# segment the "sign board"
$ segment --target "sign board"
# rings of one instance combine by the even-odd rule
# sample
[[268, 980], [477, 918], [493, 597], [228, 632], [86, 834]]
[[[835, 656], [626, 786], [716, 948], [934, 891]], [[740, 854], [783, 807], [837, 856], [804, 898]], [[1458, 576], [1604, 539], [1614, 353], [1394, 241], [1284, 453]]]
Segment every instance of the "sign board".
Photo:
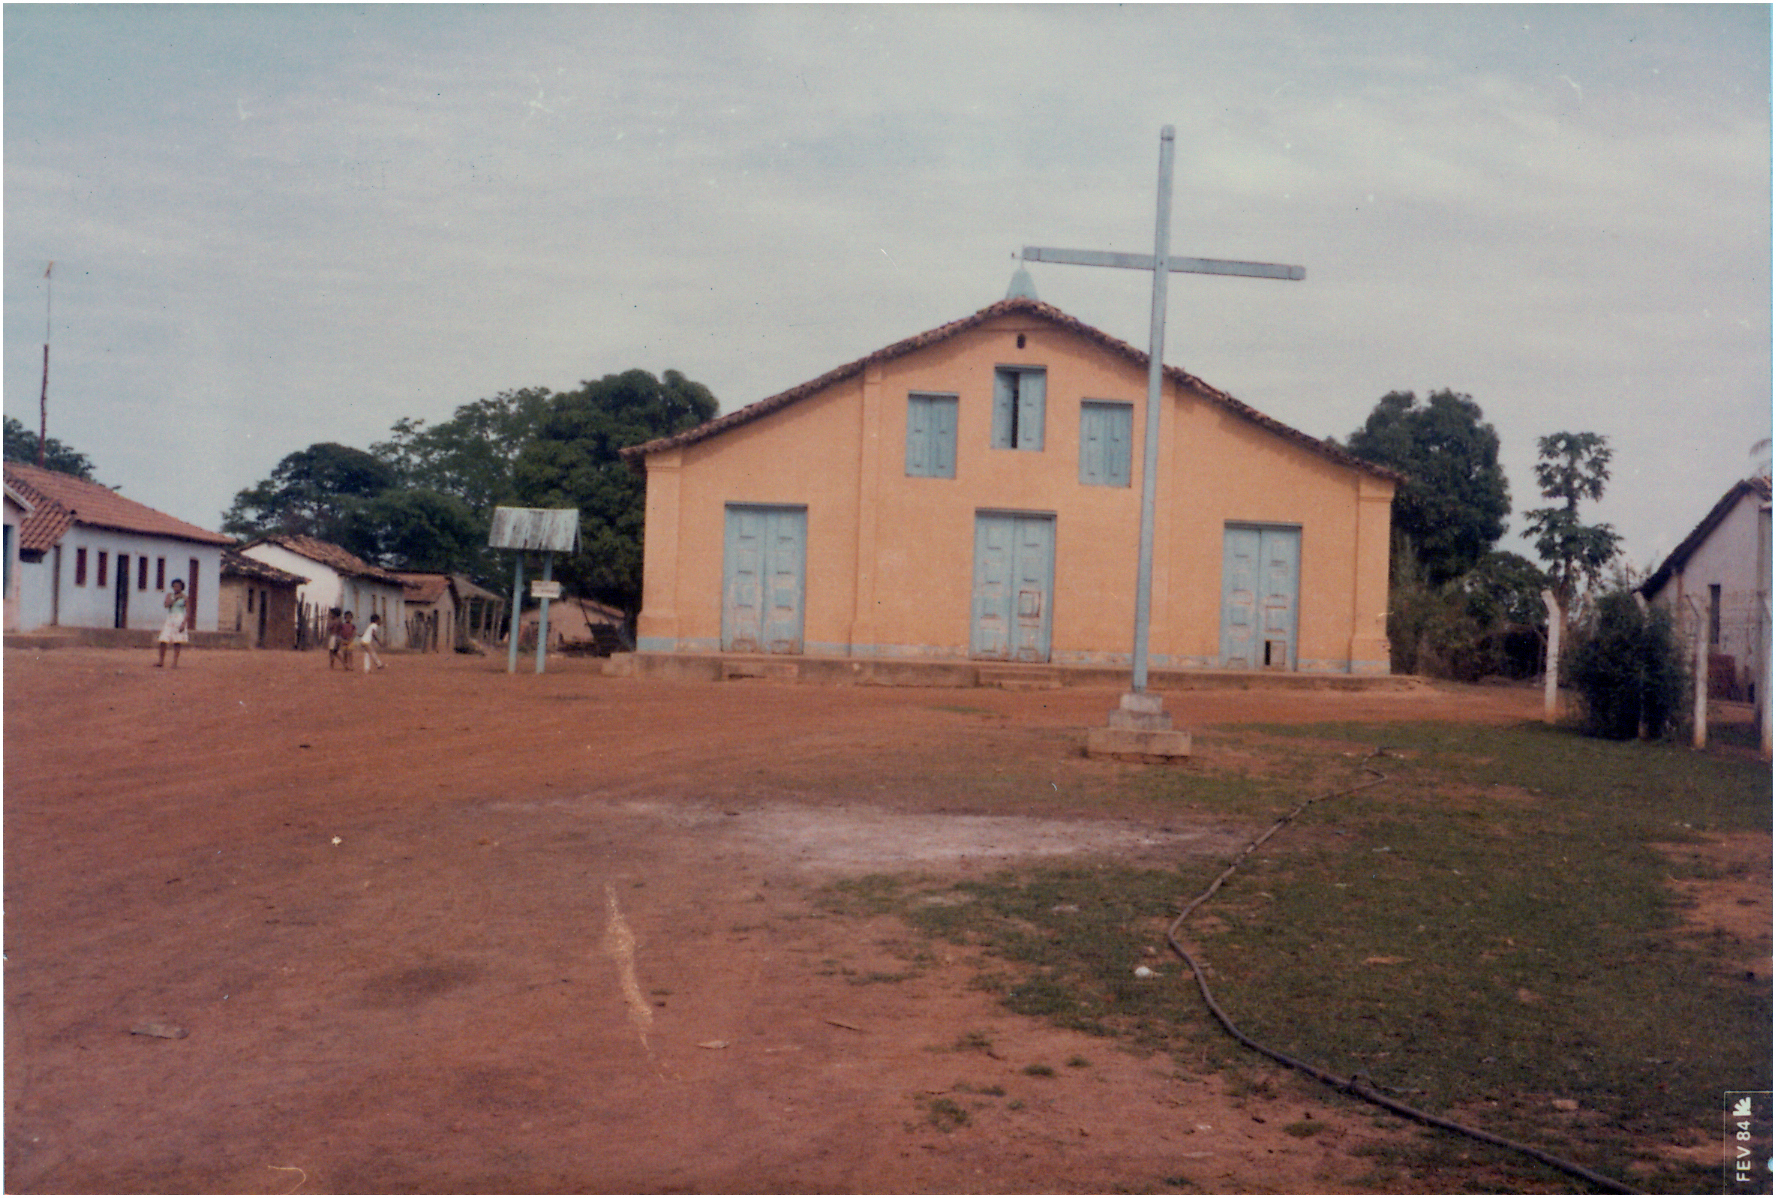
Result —
[[533, 580], [530, 585], [530, 598], [537, 599], [559, 600], [562, 595], [562, 583], [557, 581]]
[[506, 507], [495, 507], [488, 546], [495, 549], [572, 552], [579, 546], [579, 509], [533, 509]]

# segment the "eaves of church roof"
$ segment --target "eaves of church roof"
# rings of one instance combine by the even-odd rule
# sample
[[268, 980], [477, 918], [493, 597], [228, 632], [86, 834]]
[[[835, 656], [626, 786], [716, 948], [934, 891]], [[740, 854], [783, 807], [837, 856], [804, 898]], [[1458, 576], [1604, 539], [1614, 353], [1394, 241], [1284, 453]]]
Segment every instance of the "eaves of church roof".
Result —
[[[623, 448], [618, 452], [633, 469], [644, 471], [647, 456], [699, 443], [779, 410], [862, 373], [868, 367], [900, 358], [940, 343], [994, 319], [1010, 315], [1026, 315], [1040, 318], [1147, 370], [1148, 354], [1075, 318], [1053, 306], [1033, 298], [1014, 295], [965, 317], [900, 341], [775, 395], [758, 401], [674, 435]], [[1163, 372], [1170, 382], [1235, 415], [1337, 463], [1396, 483], [1404, 481], [1404, 475], [1360, 458], [1336, 446], [1278, 421], [1177, 367], [1167, 366]]]

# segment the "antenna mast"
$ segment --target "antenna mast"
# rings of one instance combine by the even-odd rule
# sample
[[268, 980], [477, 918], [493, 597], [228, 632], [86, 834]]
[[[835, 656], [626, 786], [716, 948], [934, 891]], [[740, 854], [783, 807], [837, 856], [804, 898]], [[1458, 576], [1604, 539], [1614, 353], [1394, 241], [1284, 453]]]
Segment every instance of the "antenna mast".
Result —
[[45, 465], [47, 433], [47, 386], [49, 366], [49, 347], [52, 318], [53, 284], [52, 272], [54, 263], [51, 259], [46, 268], [44, 278], [47, 282], [46, 311], [46, 329], [43, 356], [42, 382], [40, 394], [40, 430], [37, 457], [37, 466], [42, 469]]

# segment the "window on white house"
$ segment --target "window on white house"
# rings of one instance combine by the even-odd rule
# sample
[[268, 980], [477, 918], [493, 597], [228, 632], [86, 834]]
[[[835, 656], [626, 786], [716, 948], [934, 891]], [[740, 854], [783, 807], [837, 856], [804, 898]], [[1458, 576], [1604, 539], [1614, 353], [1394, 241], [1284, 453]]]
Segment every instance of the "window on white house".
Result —
[[1079, 460], [1079, 482], [1083, 485], [1127, 487], [1131, 481], [1132, 403], [1086, 400], [1081, 405]]
[[958, 396], [951, 394], [912, 393], [908, 396], [905, 475], [915, 477], [954, 478], [956, 474], [956, 443]]
[[992, 447], [1040, 451], [1043, 447], [1043, 433], [1045, 414], [1046, 372], [1044, 368], [1018, 367], [998, 367], [995, 371]]

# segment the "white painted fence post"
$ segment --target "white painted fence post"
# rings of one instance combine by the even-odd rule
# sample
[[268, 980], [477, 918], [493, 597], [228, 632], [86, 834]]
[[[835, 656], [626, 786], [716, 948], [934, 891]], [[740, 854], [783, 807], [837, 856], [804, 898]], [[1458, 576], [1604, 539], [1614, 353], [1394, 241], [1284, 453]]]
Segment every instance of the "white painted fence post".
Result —
[[1707, 738], [1708, 649], [1706, 625], [1702, 612], [1693, 596], [1684, 596], [1694, 618], [1693, 642], [1693, 720], [1692, 747], [1699, 750], [1706, 748]]
[[1558, 681], [1563, 615], [1555, 596], [1551, 591], [1544, 589], [1541, 593], [1547, 612], [1548, 631], [1544, 664], [1544, 722], [1555, 723], [1559, 715], [1558, 692]]

